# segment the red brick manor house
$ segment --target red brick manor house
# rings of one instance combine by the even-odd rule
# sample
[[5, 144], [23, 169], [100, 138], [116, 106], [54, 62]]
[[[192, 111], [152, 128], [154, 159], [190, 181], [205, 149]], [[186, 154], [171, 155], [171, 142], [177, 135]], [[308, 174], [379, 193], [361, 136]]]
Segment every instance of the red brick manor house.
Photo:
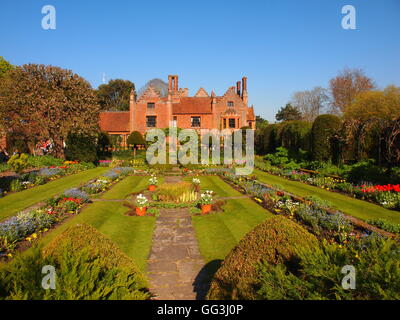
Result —
[[178, 75], [170, 75], [168, 78], [168, 93], [167, 97], [162, 97], [157, 91], [150, 87], [137, 99], [132, 91], [130, 98], [130, 110], [122, 112], [100, 112], [100, 126], [101, 130], [107, 132], [111, 135], [119, 135], [123, 137], [123, 143], [125, 143], [127, 136], [134, 131], [138, 131], [144, 134], [148, 129], [157, 128], [163, 129], [169, 127], [171, 121], [174, 126], [184, 129], [191, 128], [198, 130], [203, 129], [227, 129], [236, 130], [246, 126], [255, 129], [255, 121], [254, 108], [248, 106], [247, 77], [243, 77], [241, 82], [237, 82], [236, 87], [230, 87], [223, 96], [218, 96], [212, 91], [210, 95], [201, 87], [193, 97], [188, 97], [188, 89], [178, 88]]

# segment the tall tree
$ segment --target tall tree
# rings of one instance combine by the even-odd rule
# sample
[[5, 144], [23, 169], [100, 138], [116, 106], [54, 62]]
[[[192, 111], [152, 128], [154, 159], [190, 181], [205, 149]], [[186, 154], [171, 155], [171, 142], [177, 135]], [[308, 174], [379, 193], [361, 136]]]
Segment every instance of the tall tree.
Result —
[[327, 94], [327, 90], [321, 87], [316, 87], [311, 90], [302, 91], [296, 92], [293, 95], [291, 104], [295, 107], [301, 112], [303, 120], [309, 121], [313, 121], [317, 116], [323, 112], [329, 99]]
[[336, 77], [330, 80], [330, 92], [333, 100], [331, 105], [333, 113], [341, 113], [345, 112], [347, 107], [354, 102], [354, 100], [359, 93], [371, 90], [375, 87], [373, 80], [367, 77], [362, 70], [358, 69], [348, 69], [346, 68]]
[[257, 115], [256, 118], [256, 127], [258, 131], [258, 129], [260, 130], [264, 130], [265, 127], [269, 124], [268, 120], [265, 119], [260, 116]]
[[285, 105], [287, 106], [281, 108], [276, 115], [276, 120], [279, 121], [301, 120], [301, 113], [298, 109], [294, 107], [289, 103]]
[[26, 139], [32, 143], [51, 138], [54, 142], [54, 151], [56, 156], [64, 157], [64, 150], [63, 145], [69, 133], [91, 135], [98, 133], [98, 126], [99, 106], [94, 92], [88, 82], [71, 71], [52, 66], [29, 64], [14, 68], [0, 83], [0, 126], [7, 128], [13, 133], [23, 133]]
[[131, 90], [135, 91], [135, 84], [128, 80], [117, 79], [113, 80], [110, 80], [108, 84], [103, 84], [98, 87], [97, 94], [101, 108], [102, 110], [113, 111], [124, 111], [129, 110], [130, 96]]
[[1, 78], [9, 71], [13, 69], [13, 65], [12, 65], [1, 56], [0, 57], [0, 78]]
[[347, 107], [344, 116], [348, 119], [355, 119], [364, 121], [372, 119], [379, 119], [394, 120], [400, 117], [400, 87], [389, 86], [383, 91], [368, 91], [359, 93], [355, 98], [354, 102]]

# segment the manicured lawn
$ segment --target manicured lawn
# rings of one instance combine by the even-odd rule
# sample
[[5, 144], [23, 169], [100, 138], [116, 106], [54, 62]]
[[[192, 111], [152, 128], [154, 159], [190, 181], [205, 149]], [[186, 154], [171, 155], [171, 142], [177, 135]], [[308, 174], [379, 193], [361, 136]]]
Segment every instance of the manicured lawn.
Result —
[[[216, 260], [223, 260], [230, 251], [243, 237], [247, 233], [252, 230], [256, 226], [272, 215], [272, 214], [258, 205], [250, 199], [235, 199], [227, 200], [223, 213], [219, 213], [202, 216], [193, 216], [192, 219], [199, 245], [201, 254], [207, 263]], [[200, 177], [202, 184], [202, 189], [206, 184], [209, 189], [217, 192], [218, 196], [222, 196], [226, 197], [239, 195], [241, 194], [217, 177]], [[212, 186], [218, 186], [218, 191]]]
[[[197, 177], [199, 178], [201, 182], [200, 187], [201, 185], [201, 190], [211, 190], [215, 192], [218, 197], [230, 197], [241, 196], [242, 194], [236, 190], [232, 188], [218, 177], [216, 176], [201, 176]], [[193, 177], [191, 176], [189, 177], [185, 177], [184, 181], [185, 180], [188, 181], [192, 181]]]
[[[48, 243], [69, 226], [81, 223], [85, 223], [94, 227], [118, 245], [129, 257], [131, 257], [142, 271], [146, 271], [146, 263], [152, 244], [152, 237], [155, 221], [155, 217], [145, 217], [127, 216], [123, 214], [130, 210], [121, 203], [123, 202], [102, 201], [95, 202], [87, 206], [80, 214], [47, 235], [41, 241], [42, 245]], [[147, 184], [148, 177], [131, 176], [118, 183], [110, 190], [103, 195], [103, 199], [123, 199], [131, 192], [136, 192], [142, 190]]]
[[296, 195], [303, 197], [311, 196], [312, 195], [331, 202], [338, 210], [363, 220], [374, 219], [381, 218], [396, 223], [400, 223], [400, 212], [392, 211], [362, 200], [354, 199], [344, 195], [335, 192], [331, 192], [323, 189], [305, 184], [300, 182], [287, 180], [287, 179], [269, 174], [259, 170], [255, 169], [254, 173], [261, 182], [271, 185], [276, 185], [278, 184], [283, 186], [284, 190]]
[[0, 220], [10, 216], [24, 209], [58, 194], [69, 188], [76, 187], [100, 175], [110, 168], [103, 168], [99, 167], [97, 168], [88, 170], [52, 181], [43, 185], [19, 192], [8, 195], [4, 198], [0, 198]]

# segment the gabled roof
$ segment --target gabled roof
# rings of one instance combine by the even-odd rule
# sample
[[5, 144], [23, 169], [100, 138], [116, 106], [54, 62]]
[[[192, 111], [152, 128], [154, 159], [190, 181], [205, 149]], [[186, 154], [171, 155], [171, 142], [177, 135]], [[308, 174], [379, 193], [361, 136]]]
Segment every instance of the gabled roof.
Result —
[[122, 112], [100, 112], [100, 123], [99, 123], [101, 131], [114, 132], [126, 131], [128, 132], [130, 131], [129, 124], [129, 112], [124, 111]]
[[253, 106], [249, 108], [247, 114], [247, 120], [251, 120], [253, 121], [257, 120], [255, 118], [254, 110]]
[[201, 87], [197, 92], [195, 95], [195, 97], [207, 97], [209, 96], [205, 89]]
[[182, 97], [179, 103], [173, 104], [173, 114], [211, 114], [212, 112], [211, 103], [212, 105], [212, 98], [208, 97]]
[[139, 98], [138, 100], [140, 100], [146, 98], [160, 97], [159, 93], [151, 86], [149, 86]]

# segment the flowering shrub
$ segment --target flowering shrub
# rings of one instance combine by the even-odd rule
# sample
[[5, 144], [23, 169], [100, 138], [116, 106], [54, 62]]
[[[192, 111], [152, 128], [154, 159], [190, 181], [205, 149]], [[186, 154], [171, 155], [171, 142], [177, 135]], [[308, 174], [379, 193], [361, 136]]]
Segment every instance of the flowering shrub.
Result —
[[156, 176], [154, 175], [152, 175], [151, 178], [150, 177], [148, 181], [149, 185], [156, 185], [158, 184], [158, 180]]
[[293, 216], [296, 211], [300, 203], [292, 201], [291, 199], [288, 199], [284, 201], [278, 201], [276, 204], [276, 206], [282, 209], [286, 209], [292, 217]]
[[193, 178], [192, 181], [192, 183], [196, 185], [200, 185], [201, 182], [200, 179], [196, 178]]
[[137, 207], [142, 208], [147, 206], [148, 202], [147, 198], [142, 194], [139, 194], [136, 198], [136, 205]]
[[205, 192], [200, 195], [200, 201], [199, 199], [200, 204], [204, 205], [211, 204], [213, 200], [213, 191], [209, 190], [206, 190]]

